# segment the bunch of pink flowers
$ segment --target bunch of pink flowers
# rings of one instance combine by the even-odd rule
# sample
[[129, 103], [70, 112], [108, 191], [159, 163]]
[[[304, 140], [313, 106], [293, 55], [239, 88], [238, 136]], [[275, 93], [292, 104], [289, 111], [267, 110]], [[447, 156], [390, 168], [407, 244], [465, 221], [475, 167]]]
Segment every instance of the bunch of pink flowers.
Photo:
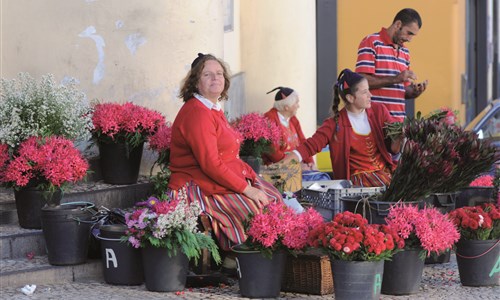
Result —
[[449, 219], [447, 215], [443, 214], [435, 208], [431, 208], [427, 207], [423, 209], [410, 205], [401, 204], [392, 205], [386, 218], [387, 225], [394, 229], [400, 237], [404, 240], [404, 244], [399, 245], [400, 248], [409, 249], [423, 248], [428, 257], [432, 252], [439, 253], [451, 248], [460, 237], [459, 233], [453, 222]]
[[272, 122], [262, 114], [258, 113], [250, 113], [244, 115], [232, 122], [233, 126], [240, 135], [243, 141], [240, 152], [240, 156], [249, 156], [260, 157], [262, 153], [266, 153], [272, 150], [272, 144], [277, 144], [280, 142], [281, 134], [281, 130], [279, 126], [273, 122]]
[[0, 181], [5, 185], [17, 188], [21, 188], [26, 186], [31, 182], [37, 182], [43, 190], [52, 190], [67, 183], [74, 183], [84, 178], [87, 173], [88, 168], [88, 164], [78, 149], [74, 146], [72, 141], [62, 137], [53, 136], [45, 138], [37, 137], [32, 137], [22, 142], [14, 155], [11, 157], [5, 144], [0, 146]]
[[307, 245], [307, 239], [309, 231], [323, 223], [323, 218], [318, 212], [311, 208], [299, 214], [281, 202], [275, 202], [266, 206], [261, 213], [248, 217], [246, 231], [248, 238], [245, 243], [249, 248], [260, 250], [265, 256], [271, 256], [273, 251], [284, 249], [287, 250], [303, 250]]
[[157, 131], [161, 124], [165, 124], [165, 117], [158, 112], [129, 102], [123, 104], [115, 103], [100, 103], [95, 105], [92, 117], [93, 126], [92, 133], [93, 137], [99, 141], [114, 141], [127, 143], [134, 147], [143, 142], [151, 135]]

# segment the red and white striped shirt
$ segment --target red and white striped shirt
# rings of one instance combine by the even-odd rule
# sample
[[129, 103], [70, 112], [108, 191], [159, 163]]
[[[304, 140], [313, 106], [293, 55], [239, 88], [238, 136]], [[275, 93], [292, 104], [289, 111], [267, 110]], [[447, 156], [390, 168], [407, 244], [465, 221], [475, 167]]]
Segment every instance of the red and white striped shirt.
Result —
[[[358, 48], [358, 54], [355, 72], [360, 73], [364, 73], [377, 76], [395, 76], [402, 72], [410, 68], [410, 54], [408, 49], [404, 47], [400, 47], [392, 42], [392, 40], [388, 34], [386, 28], [382, 28], [380, 32], [369, 35], [362, 40]], [[406, 115], [405, 110], [405, 87], [411, 83], [407, 82], [390, 85], [382, 88], [370, 90], [372, 94], [372, 101], [382, 103], [386, 106], [392, 116], [398, 121], [403, 121]]]

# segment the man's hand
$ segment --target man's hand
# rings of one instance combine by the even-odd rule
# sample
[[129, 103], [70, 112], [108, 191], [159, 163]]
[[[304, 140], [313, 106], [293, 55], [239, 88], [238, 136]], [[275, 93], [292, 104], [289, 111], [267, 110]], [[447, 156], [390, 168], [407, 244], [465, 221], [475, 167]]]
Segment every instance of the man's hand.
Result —
[[417, 80], [417, 76], [413, 71], [409, 70], [404, 70], [403, 72], [399, 73], [396, 77], [397, 81], [400, 83], [407, 81], [411, 81], [412, 82], [416, 80]]
[[416, 98], [422, 94], [426, 89], [428, 85], [428, 80], [426, 80], [420, 83], [413, 83], [404, 89], [406, 90], [405, 94], [405, 98], [407, 99], [411, 99]]

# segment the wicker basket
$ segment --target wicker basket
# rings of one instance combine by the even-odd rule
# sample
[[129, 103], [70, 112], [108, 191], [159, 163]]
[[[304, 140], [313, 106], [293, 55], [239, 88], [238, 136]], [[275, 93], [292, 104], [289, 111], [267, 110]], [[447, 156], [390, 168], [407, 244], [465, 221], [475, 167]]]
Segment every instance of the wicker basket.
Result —
[[298, 254], [296, 258], [288, 254], [282, 285], [282, 291], [287, 292], [321, 295], [332, 294], [333, 292], [333, 279], [330, 260], [328, 256], [319, 252], [311, 252], [313, 251], [302, 254]]

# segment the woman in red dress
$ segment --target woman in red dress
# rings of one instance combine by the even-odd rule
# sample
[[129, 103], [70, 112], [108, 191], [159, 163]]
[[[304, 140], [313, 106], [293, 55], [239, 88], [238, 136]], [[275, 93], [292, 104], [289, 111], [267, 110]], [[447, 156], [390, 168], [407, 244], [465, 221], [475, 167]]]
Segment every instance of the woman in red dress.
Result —
[[[294, 159], [300, 161], [318, 153], [327, 145], [329, 145], [334, 179], [347, 179], [352, 181], [353, 185], [366, 187], [381, 186], [388, 186], [395, 166], [391, 156], [400, 150], [400, 141], [393, 141], [386, 143], [386, 137], [384, 133], [384, 124], [394, 122], [387, 109], [381, 104], [371, 102], [371, 96], [367, 80], [362, 76], [346, 68], [340, 74], [334, 86], [334, 92], [332, 110], [334, 115], [327, 119], [312, 137], [308, 139], [284, 159], [285, 163]], [[341, 98], [344, 103], [344, 108], [338, 110]]]

